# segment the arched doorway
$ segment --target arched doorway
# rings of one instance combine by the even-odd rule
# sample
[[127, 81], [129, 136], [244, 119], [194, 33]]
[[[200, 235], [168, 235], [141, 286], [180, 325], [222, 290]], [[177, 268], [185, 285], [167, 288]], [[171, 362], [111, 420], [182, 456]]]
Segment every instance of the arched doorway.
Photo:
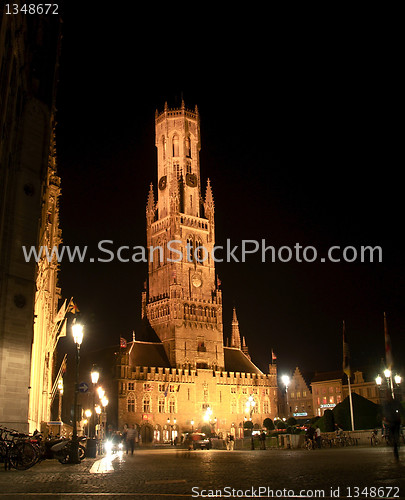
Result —
[[153, 439], [154, 432], [153, 431], [153, 427], [149, 424], [143, 424], [140, 429], [141, 441], [142, 444], [145, 445], [152, 443]]

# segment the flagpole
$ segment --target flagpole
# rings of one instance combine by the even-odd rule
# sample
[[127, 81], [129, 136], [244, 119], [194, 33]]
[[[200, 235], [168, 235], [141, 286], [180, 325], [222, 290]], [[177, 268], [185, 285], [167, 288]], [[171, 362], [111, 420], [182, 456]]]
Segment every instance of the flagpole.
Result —
[[388, 333], [387, 320], [386, 314], [384, 311], [384, 330], [385, 346], [386, 360], [385, 358], [386, 366], [390, 372], [390, 384], [389, 384], [392, 397], [394, 400], [394, 392], [392, 372], [393, 362], [391, 342], [390, 337]]
[[345, 325], [345, 321], [343, 321], [343, 370], [347, 377], [348, 381], [349, 399], [350, 407], [351, 423], [352, 431], [354, 431], [354, 421], [353, 410], [352, 397], [350, 381], [351, 372], [350, 368], [349, 355], [349, 347], [346, 338]]
[[348, 375], [348, 380], [349, 398], [350, 405], [351, 423], [352, 431], [354, 431], [354, 423], [353, 410], [352, 397], [350, 381], [350, 377]]

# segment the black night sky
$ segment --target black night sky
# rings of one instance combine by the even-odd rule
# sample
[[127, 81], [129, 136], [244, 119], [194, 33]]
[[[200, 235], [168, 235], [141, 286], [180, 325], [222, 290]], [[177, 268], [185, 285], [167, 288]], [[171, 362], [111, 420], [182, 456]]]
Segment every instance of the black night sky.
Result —
[[[217, 244], [224, 245], [228, 237], [235, 246], [245, 239], [266, 240], [266, 245], [315, 246], [322, 257], [330, 246], [382, 246], [383, 263], [260, 263], [260, 255], [248, 257], [247, 262], [217, 264], [224, 300], [224, 335], [230, 336], [232, 307], [236, 306], [241, 334], [245, 336], [253, 361], [265, 372], [274, 347], [281, 370], [300, 368], [310, 371], [339, 370], [342, 363], [342, 320], [346, 322], [353, 370], [367, 366], [376, 371], [384, 354], [383, 315], [386, 311], [396, 365], [403, 365], [404, 286], [403, 245], [403, 185], [398, 158], [399, 130], [395, 119], [399, 89], [397, 70], [378, 43], [346, 32], [344, 40], [318, 32], [293, 40], [286, 31], [282, 38], [259, 27], [248, 33], [238, 24], [207, 24], [204, 29], [184, 20], [165, 26], [126, 5], [126, 12], [81, 10], [80, 14], [67, 4], [65, 8], [57, 103], [57, 142], [59, 173], [62, 179], [61, 226], [65, 245], [87, 245], [94, 251], [99, 240], [114, 240], [114, 247], [146, 244], [145, 207], [150, 182], [157, 183], [154, 125], [155, 108], [161, 111], [167, 99], [169, 107], [179, 106], [183, 95], [187, 108], [198, 106], [201, 117], [201, 175], [205, 193], [206, 178], [210, 178], [215, 199]], [[63, 263], [61, 267], [60, 284], [64, 298], [74, 296], [87, 329], [83, 350], [115, 344], [121, 335], [131, 340], [133, 330], [141, 336], [140, 304], [147, 264], [121, 263]]]

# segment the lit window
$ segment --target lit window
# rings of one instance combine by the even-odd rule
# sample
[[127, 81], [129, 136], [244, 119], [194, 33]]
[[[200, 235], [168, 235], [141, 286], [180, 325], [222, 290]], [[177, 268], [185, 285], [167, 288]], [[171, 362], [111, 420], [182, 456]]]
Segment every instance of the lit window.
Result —
[[133, 394], [130, 394], [129, 396], [128, 394], [127, 405], [128, 412], [135, 412], [135, 398]]
[[145, 413], [149, 413], [151, 412], [150, 401], [149, 397], [145, 397], [143, 400], [143, 412]]

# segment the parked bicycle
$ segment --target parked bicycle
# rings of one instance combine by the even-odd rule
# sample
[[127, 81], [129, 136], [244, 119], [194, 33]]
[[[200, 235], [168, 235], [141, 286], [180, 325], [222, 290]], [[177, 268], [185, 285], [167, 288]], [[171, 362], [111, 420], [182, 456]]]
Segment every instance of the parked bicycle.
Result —
[[25, 470], [33, 466], [38, 461], [38, 454], [37, 449], [34, 444], [30, 441], [30, 436], [27, 434], [3, 427], [0, 427], [0, 461], [2, 461], [6, 470], [13, 468], [20, 470]]

